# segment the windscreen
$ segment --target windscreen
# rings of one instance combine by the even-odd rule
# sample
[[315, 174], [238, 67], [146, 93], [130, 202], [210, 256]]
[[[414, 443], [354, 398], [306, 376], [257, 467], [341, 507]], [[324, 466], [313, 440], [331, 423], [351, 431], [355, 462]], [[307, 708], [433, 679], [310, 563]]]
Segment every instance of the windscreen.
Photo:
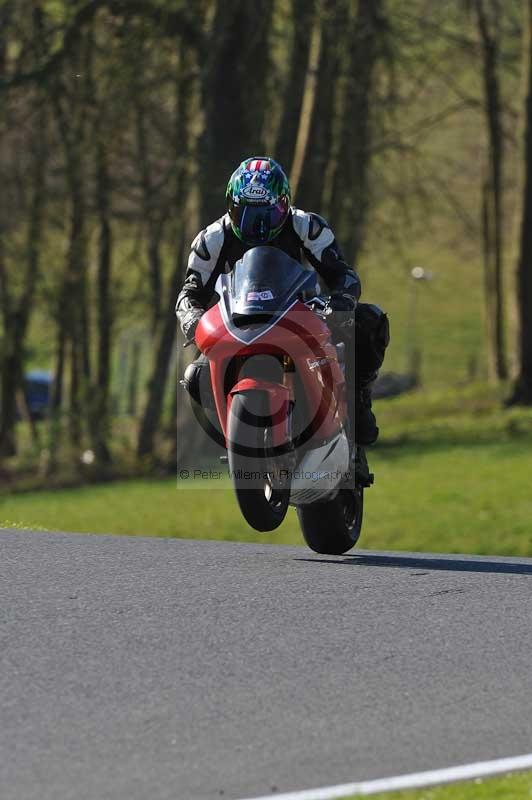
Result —
[[303, 292], [313, 290], [316, 284], [316, 277], [314, 273], [303, 268], [300, 264], [278, 248], [267, 246], [253, 248], [246, 252], [241, 260], [236, 263], [233, 270], [231, 291], [232, 299], [232, 311], [234, 316], [255, 316], [259, 315], [276, 316]]

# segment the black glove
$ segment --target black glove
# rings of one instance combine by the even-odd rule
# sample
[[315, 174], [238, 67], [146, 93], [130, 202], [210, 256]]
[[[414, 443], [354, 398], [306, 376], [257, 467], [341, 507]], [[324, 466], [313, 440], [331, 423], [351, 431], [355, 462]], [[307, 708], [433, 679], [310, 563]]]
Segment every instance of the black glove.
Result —
[[324, 312], [326, 316], [326, 320], [329, 327], [336, 329], [348, 329], [354, 326], [355, 322], [355, 311], [357, 304], [356, 298], [350, 294], [342, 293], [333, 293], [328, 300]]
[[192, 308], [187, 311], [181, 321], [181, 328], [184, 335], [188, 342], [194, 341], [195, 334], [197, 326], [204, 312], [198, 308]]

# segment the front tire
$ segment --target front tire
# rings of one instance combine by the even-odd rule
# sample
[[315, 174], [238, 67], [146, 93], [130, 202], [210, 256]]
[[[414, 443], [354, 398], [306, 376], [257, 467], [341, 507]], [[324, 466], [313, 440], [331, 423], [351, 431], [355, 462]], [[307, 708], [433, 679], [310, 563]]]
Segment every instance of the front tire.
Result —
[[228, 461], [231, 479], [240, 509], [248, 524], [257, 531], [265, 532], [277, 529], [284, 519], [288, 508], [291, 482], [284, 458], [271, 454], [271, 428], [268, 424], [268, 410], [266, 396], [258, 391], [234, 395], [232, 400], [228, 423]]
[[314, 551], [321, 554], [339, 555], [345, 553], [357, 543], [361, 532], [363, 516], [363, 488], [341, 489], [333, 499], [297, 507], [297, 513], [304, 538], [308, 546]]

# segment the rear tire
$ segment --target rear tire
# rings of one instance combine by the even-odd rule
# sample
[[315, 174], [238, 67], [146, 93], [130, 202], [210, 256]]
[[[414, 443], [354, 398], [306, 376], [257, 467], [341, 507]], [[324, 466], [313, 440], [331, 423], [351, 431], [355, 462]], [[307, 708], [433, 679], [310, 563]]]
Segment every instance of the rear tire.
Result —
[[287, 469], [283, 478], [283, 469], [286, 465], [283, 457], [270, 455], [269, 450], [271, 428], [262, 422], [267, 419], [268, 410], [266, 396], [260, 392], [250, 392], [235, 395], [232, 400], [228, 424], [228, 461], [231, 479], [240, 509], [248, 524], [257, 531], [265, 532], [277, 529], [284, 519], [288, 508], [291, 483]]
[[351, 489], [340, 489], [338, 494], [334, 499], [322, 502], [318, 502], [298, 507], [297, 512], [303, 535], [308, 546], [314, 551], [321, 554], [339, 555], [351, 549], [358, 541], [361, 531], [363, 516], [363, 488]]

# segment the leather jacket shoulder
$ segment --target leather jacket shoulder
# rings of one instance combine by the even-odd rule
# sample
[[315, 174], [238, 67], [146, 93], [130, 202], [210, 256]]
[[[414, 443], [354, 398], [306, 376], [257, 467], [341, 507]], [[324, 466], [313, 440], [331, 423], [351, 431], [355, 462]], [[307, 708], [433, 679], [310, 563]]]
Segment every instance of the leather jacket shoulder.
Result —
[[361, 292], [361, 284], [358, 274], [344, 261], [343, 256], [331, 228], [325, 219], [317, 214], [293, 208], [292, 213], [293, 226], [301, 241], [304, 255], [310, 264], [316, 271], [328, 290], [334, 292], [342, 292], [353, 295], [358, 300]]
[[[358, 299], [361, 290], [360, 281], [356, 272], [347, 265], [336, 242], [334, 234], [327, 222], [319, 215], [292, 208], [288, 220], [280, 233], [270, 244], [281, 249], [292, 257], [315, 270], [328, 291], [350, 294]], [[188, 261], [185, 282], [177, 300], [176, 313], [180, 321], [191, 308], [206, 309], [213, 298], [215, 282], [222, 271], [232, 268], [248, 248], [238, 238], [232, 230], [228, 213], [199, 233], [192, 243]]]

